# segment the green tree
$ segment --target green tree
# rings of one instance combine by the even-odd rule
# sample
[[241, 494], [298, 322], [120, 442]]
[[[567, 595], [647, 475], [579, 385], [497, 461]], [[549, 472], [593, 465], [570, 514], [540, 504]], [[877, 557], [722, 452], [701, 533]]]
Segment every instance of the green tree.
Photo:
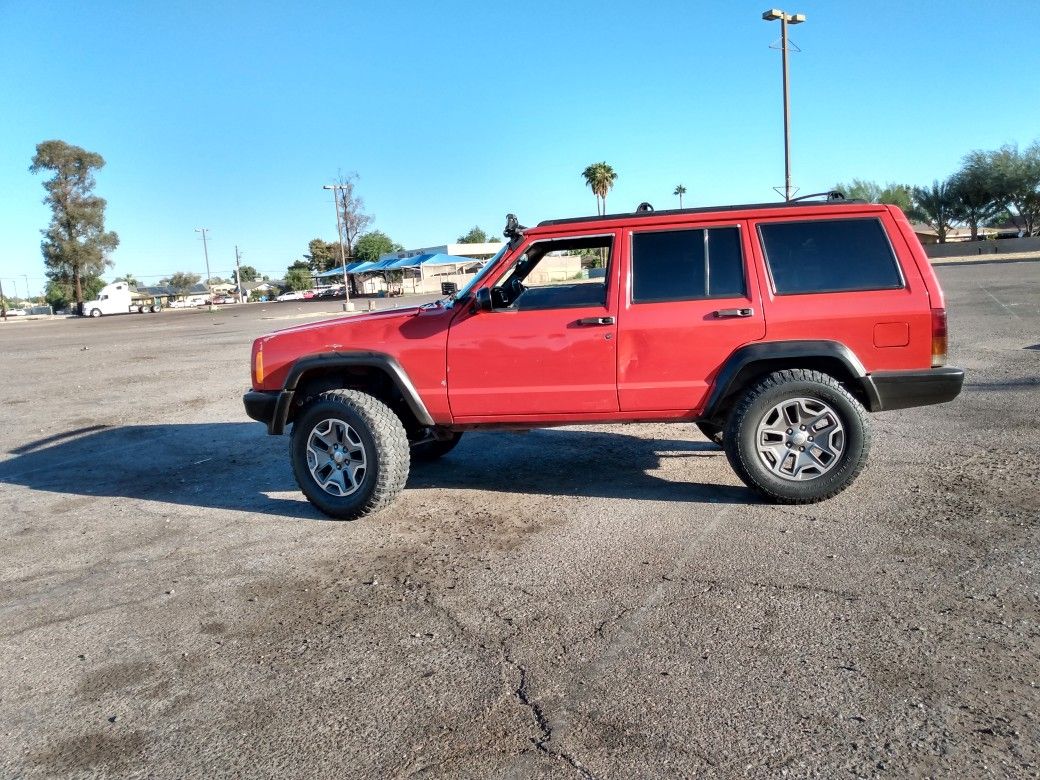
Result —
[[355, 243], [354, 256], [359, 261], [373, 262], [382, 256], [394, 252], [399, 245], [395, 244], [390, 237], [380, 231], [371, 231], [359, 237]]
[[48, 278], [63, 284], [70, 283], [77, 304], [84, 302], [84, 280], [99, 277], [111, 263], [109, 255], [119, 244], [117, 233], [104, 229], [105, 200], [94, 194], [95, 181], [93, 173], [106, 164], [101, 155], [59, 140], [49, 140], [38, 144], [29, 171], [34, 174], [46, 171], [53, 172], [53, 176], [43, 184], [47, 194], [43, 201], [50, 206], [52, 213], [50, 225], [42, 233], [44, 237], [41, 246]]
[[[44, 295], [46, 302], [56, 310], [66, 308], [76, 301], [74, 288], [70, 280], [63, 280], [51, 278], [47, 282]], [[82, 278], [82, 290], [85, 300], [92, 300], [96, 298], [106, 283], [103, 278], [91, 276]]]
[[915, 208], [922, 220], [936, 231], [940, 243], [945, 243], [948, 232], [957, 220], [957, 205], [948, 182], [935, 180], [930, 187], [922, 188], [918, 187], [914, 188], [914, 202]]
[[674, 195], [678, 196], [679, 200], [679, 208], [682, 209], [683, 207], [683, 196], [687, 193], [687, 189], [683, 184], [678, 184], [673, 192]]
[[458, 237], [457, 242], [461, 244], [484, 243], [489, 243], [492, 239], [487, 233], [478, 226], [475, 226], [465, 234]]
[[209, 278], [207, 282], [208, 286], [228, 284], [230, 281], [218, 276], [214, 276]]
[[166, 284], [178, 294], [184, 294], [191, 290], [201, 279], [201, 275], [188, 272], [176, 272], [166, 280]]
[[955, 202], [958, 216], [970, 226], [971, 240], [977, 240], [979, 226], [985, 224], [1001, 211], [1001, 205], [996, 178], [989, 154], [976, 150], [965, 156], [961, 169], [950, 179], [951, 195]]
[[320, 273], [341, 265], [341, 249], [339, 243], [327, 242], [319, 238], [314, 238], [308, 243], [309, 253], [304, 255], [310, 269], [313, 273]]
[[913, 188], [908, 185], [888, 183], [883, 186], [873, 181], [853, 179], [849, 184], [837, 183], [833, 189], [841, 192], [849, 199], [860, 200], [870, 203], [877, 203], [893, 205], [897, 206], [912, 218], [918, 218], [914, 212], [913, 195]]
[[1034, 235], [1040, 232], [1040, 140], [1035, 142], [1022, 153], [1015, 144], [1006, 145], [988, 155], [1000, 206], [1010, 209], [1027, 235]]
[[123, 276], [115, 278], [113, 281], [116, 282], [125, 281], [129, 287], [133, 288], [137, 288], [139, 286], [139, 282], [134, 275], [128, 273]]
[[285, 277], [285, 281], [287, 288], [294, 291], [310, 289], [312, 285], [311, 281], [312, 273], [309, 263], [303, 260], [298, 260], [288, 267]]
[[260, 277], [260, 273], [253, 267], [248, 265], [240, 266], [239, 272], [240, 278], [243, 283], [257, 281]]
[[582, 173], [586, 183], [593, 192], [597, 199], [597, 214], [606, 214], [606, 201], [607, 195], [619, 176], [610, 165], [605, 162], [589, 164]]

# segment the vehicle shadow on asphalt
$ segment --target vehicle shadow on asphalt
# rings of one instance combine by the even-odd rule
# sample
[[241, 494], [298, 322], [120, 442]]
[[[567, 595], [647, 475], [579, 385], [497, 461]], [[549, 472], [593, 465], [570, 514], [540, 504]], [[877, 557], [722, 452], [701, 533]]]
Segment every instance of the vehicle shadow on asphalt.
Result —
[[[757, 496], [745, 487], [697, 482], [697, 477], [710, 460], [717, 460], [727, 473], [731, 473], [721, 448], [711, 442], [671, 439], [653, 439], [612, 432], [560, 429], [543, 429], [521, 434], [502, 432], [466, 432], [457, 448], [438, 462], [414, 464], [407, 487], [411, 488], [475, 489], [499, 492], [702, 503], [749, 504], [759, 503]], [[664, 471], [672, 476], [676, 464], [682, 471], [669, 479], [651, 472]]]
[[[93, 426], [55, 434], [15, 447], [0, 465], [0, 483], [56, 493], [138, 499], [182, 505], [313, 519], [324, 518], [299, 493], [288, 462], [288, 437], [270, 437], [256, 423], [199, 423], [155, 425]], [[754, 494], [742, 487], [696, 483], [699, 459], [725, 458], [717, 446], [708, 442], [651, 439], [616, 433], [556, 429], [533, 431], [524, 435], [501, 432], [467, 432], [459, 446], [441, 461], [414, 465], [407, 489], [474, 489], [498, 492], [711, 503], [756, 503]], [[691, 461], [678, 482], [653, 474], [676, 458]], [[284, 498], [274, 495], [285, 491], [300, 497]]]

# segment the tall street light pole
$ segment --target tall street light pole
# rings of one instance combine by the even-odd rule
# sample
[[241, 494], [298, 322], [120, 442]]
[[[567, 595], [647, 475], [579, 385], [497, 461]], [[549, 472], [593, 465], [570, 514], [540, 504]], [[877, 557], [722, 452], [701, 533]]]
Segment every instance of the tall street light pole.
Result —
[[206, 266], [206, 288], [209, 293], [209, 310], [213, 312], [214, 308], [212, 300], [212, 291], [209, 285], [209, 281], [211, 277], [208, 256], [207, 237], [208, 228], [196, 228], [194, 232], [200, 232], [202, 237]]
[[343, 311], [353, 311], [354, 307], [350, 299], [349, 286], [346, 265], [346, 257], [344, 237], [343, 221], [341, 217], [339, 205], [339, 191], [347, 188], [342, 185], [335, 184], [333, 185], [323, 185], [323, 189], [333, 191], [334, 203], [336, 213], [337, 227], [341, 253], [341, 258], [345, 299], [343, 306]]
[[790, 157], [790, 115], [789, 100], [788, 41], [787, 32], [788, 24], [799, 24], [806, 21], [806, 15], [798, 13], [789, 14], [779, 9], [770, 9], [762, 14], [762, 20], [773, 21], [779, 20], [781, 25], [782, 79], [784, 127], [785, 180], [784, 193], [786, 201], [790, 201], [792, 196]]

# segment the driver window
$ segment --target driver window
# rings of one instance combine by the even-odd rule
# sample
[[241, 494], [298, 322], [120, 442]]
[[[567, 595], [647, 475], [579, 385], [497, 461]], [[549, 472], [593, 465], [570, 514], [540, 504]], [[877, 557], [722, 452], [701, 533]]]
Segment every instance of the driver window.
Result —
[[549, 240], [533, 243], [491, 290], [494, 307], [524, 310], [606, 306], [606, 283], [612, 255], [613, 238], [609, 235]]

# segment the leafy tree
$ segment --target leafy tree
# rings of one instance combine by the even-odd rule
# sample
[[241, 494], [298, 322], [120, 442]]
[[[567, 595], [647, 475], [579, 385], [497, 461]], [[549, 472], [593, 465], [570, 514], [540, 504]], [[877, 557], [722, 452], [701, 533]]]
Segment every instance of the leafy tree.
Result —
[[930, 226], [935, 229], [940, 243], [945, 243], [948, 230], [956, 223], [958, 209], [949, 182], [936, 180], [930, 187], [922, 188], [914, 188], [914, 205], [921, 219]]
[[214, 276], [209, 278], [207, 282], [209, 286], [217, 285], [221, 285], [230, 283], [230, 281], [218, 276]]
[[683, 196], [686, 194], [687, 190], [685, 186], [681, 184], [678, 184], [673, 192], [673, 194], [678, 196], [679, 200], [679, 208], [682, 209], [683, 207]]
[[309, 263], [303, 260], [298, 260], [288, 267], [285, 277], [286, 286], [291, 290], [296, 291], [310, 289], [311, 285], [312, 272]]
[[374, 262], [380, 257], [395, 251], [399, 245], [395, 244], [390, 237], [380, 231], [371, 231], [359, 237], [355, 245], [354, 255], [358, 261]]
[[133, 288], [137, 288], [139, 286], [139, 282], [133, 274], [127, 274], [112, 280], [115, 282], [125, 281], [129, 287]]
[[837, 183], [833, 189], [842, 192], [847, 198], [857, 200], [862, 200], [869, 203], [878, 203], [881, 195], [882, 189], [876, 182], [866, 180], [854, 179], [849, 183]]
[[1040, 232], [1040, 141], [1036, 141], [1022, 153], [1015, 144], [1006, 145], [988, 155], [998, 197], [998, 204], [1013, 211], [1017, 221], [1028, 235], [1034, 235]]
[[43, 201], [52, 208], [51, 224], [42, 233], [44, 237], [41, 247], [49, 279], [63, 284], [70, 283], [77, 303], [84, 302], [84, 279], [97, 278], [111, 263], [109, 255], [118, 245], [118, 234], [104, 229], [105, 200], [94, 194], [95, 181], [93, 172], [103, 167], [105, 163], [101, 155], [59, 140], [49, 140], [38, 144], [29, 171], [34, 174], [44, 171], [53, 171], [53, 176], [43, 184], [47, 194]]
[[166, 280], [166, 284], [178, 294], [184, 294], [191, 290], [201, 279], [201, 275], [188, 272], [176, 272]]
[[[44, 297], [47, 303], [56, 310], [65, 309], [74, 302], [75, 292], [73, 285], [70, 280], [49, 279], [46, 285]], [[106, 283], [102, 277], [83, 277], [82, 282], [82, 290], [85, 300], [92, 300], [96, 298]]]
[[910, 217], [917, 220], [919, 216], [914, 212], [913, 193], [913, 188], [908, 185], [889, 183], [883, 186], [873, 181], [853, 179], [849, 184], [837, 183], [833, 189], [842, 192], [848, 199], [862, 200], [869, 203], [876, 203], [896, 205]]
[[339, 243], [327, 242], [319, 238], [314, 238], [308, 243], [309, 253], [304, 255], [310, 269], [313, 273], [320, 273], [341, 265], [341, 249]]
[[582, 173], [586, 183], [593, 192], [597, 199], [597, 214], [606, 214], [606, 199], [607, 195], [617, 179], [617, 174], [611, 166], [605, 162], [601, 162], [588, 165]]
[[243, 283], [257, 281], [260, 277], [260, 273], [253, 267], [248, 265], [240, 266], [239, 273], [240, 278]]
[[475, 226], [465, 234], [458, 237], [457, 242], [461, 244], [480, 243], [488, 243], [493, 239], [478, 226]]
[[981, 151], [974, 151], [965, 156], [962, 167], [950, 180], [951, 195], [955, 202], [958, 216], [970, 226], [971, 240], [977, 240], [979, 225], [985, 223], [1001, 210], [996, 176], [988, 154]]

